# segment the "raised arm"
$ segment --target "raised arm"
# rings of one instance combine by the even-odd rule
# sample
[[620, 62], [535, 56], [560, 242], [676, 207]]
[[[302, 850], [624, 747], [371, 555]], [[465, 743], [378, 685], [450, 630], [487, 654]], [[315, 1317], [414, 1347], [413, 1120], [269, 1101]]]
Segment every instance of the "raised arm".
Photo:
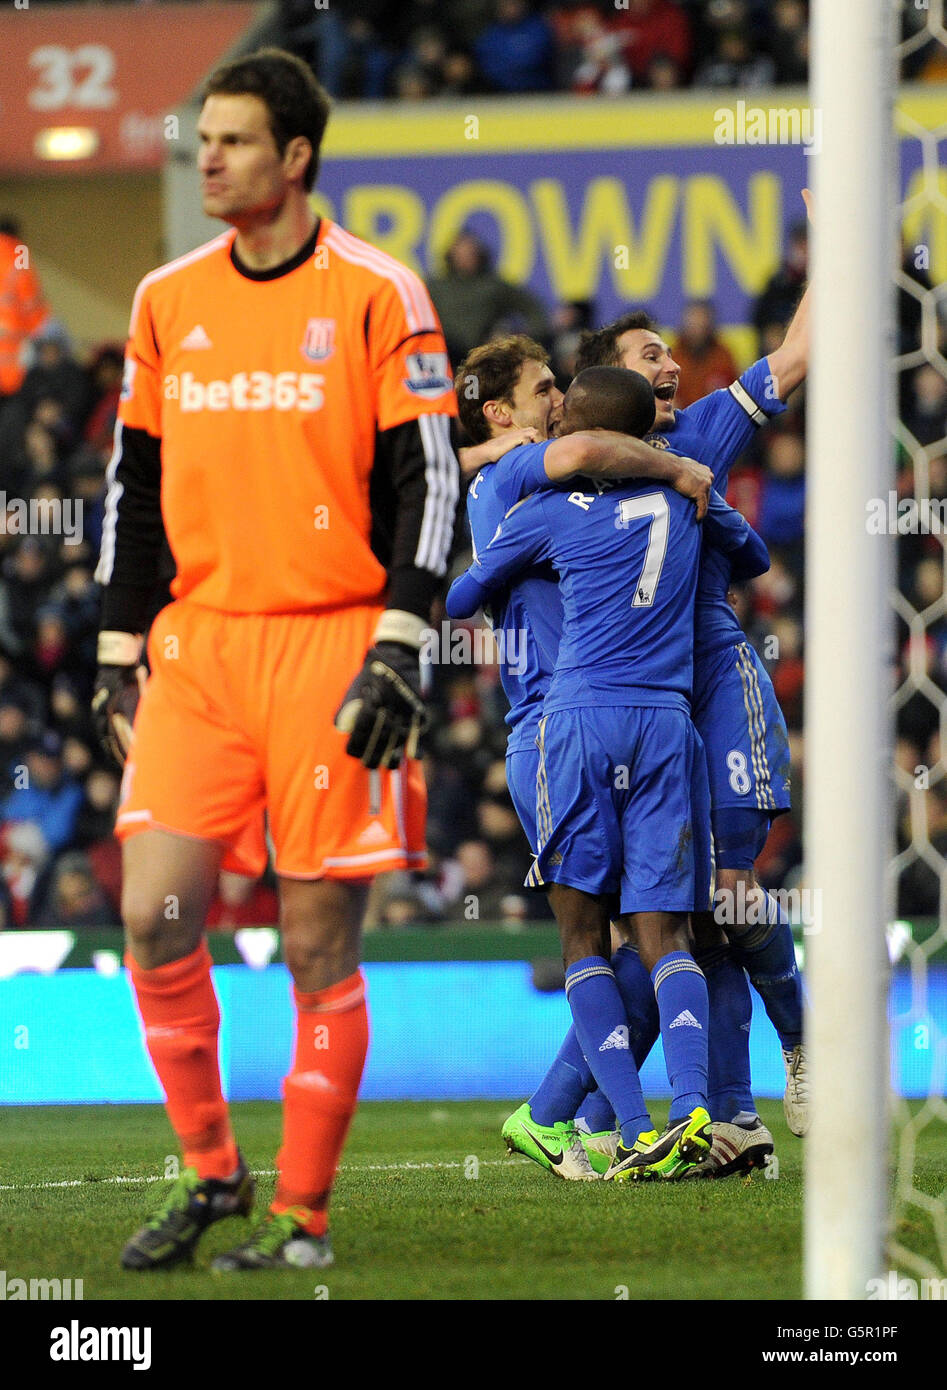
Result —
[[[767, 358], [779, 400], [785, 401], [789, 395], [806, 377], [808, 369], [809, 344], [810, 289], [807, 287], [787, 328], [782, 344]], [[802, 195], [810, 222], [814, 219], [811, 193], [805, 188]]]

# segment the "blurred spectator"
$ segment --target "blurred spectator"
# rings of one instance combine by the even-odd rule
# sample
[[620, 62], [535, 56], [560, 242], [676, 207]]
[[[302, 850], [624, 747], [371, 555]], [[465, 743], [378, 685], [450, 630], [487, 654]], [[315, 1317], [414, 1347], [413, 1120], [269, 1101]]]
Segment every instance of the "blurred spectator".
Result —
[[775, 432], [769, 440], [766, 449], [766, 474], [763, 481], [757, 525], [760, 534], [769, 546], [791, 546], [801, 541], [804, 528], [805, 496], [805, 451], [803, 442], [795, 435]]
[[9, 216], [0, 219], [0, 415], [6, 400], [20, 389], [24, 375], [21, 357], [25, 344], [45, 323], [49, 312], [28, 248], [23, 242], [19, 224]]
[[444, 274], [428, 280], [428, 287], [443, 326], [449, 355], [453, 363], [459, 363], [473, 347], [502, 332], [523, 332], [542, 341], [548, 338], [549, 324], [544, 305], [529, 291], [505, 281], [494, 271], [490, 254], [484, 243], [470, 231], [461, 230], [445, 255]]
[[111, 453], [117, 412], [122, 382], [124, 357], [123, 348], [116, 344], [104, 344], [96, 351], [88, 368], [90, 400], [92, 404], [83, 433], [84, 439], [94, 454], [100, 455], [106, 463]]
[[[0, 648], [0, 702], [16, 703], [24, 710], [32, 734], [39, 730], [44, 710], [43, 693], [16, 672], [7, 652]], [[0, 595], [6, 591], [1, 581], [0, 582]]]
[[904, 414], [904, 423], [916, 441], [923, 446], [943, 439], [947, 434], [947, 381], [932, 364], [924, 364], [916, 369], [910, 379], [910, 394]]
[[542, 92], [553, 88], [555, 50], [552, 30], [543, 16], [532, 11], [526, 0], [496, 0], [495, 19], [477, 38], [474, 48], [479, 67], [493, 91], [509, 93]]
[[753, 45], [751, 36], [743, 27], [721, 29], [715, 34], [713, 47], [700, 63], [694, 77], [695, 86], [701, 86], [742, 90], [764, 87], [772, 83], [775, 75], [775, 65], [771, 57], [758, 51]]
[[603, 14], [589, 6], [583, 6], [579, 10], [569, 13], [567, 22], [562, 27], [562, 53], [559, 64], [570, 68], [569, 84], [573, 91], [581, 94], [602, 93], [608, 95], [618, 95], [628, 90], [631, 84], [631, 70], [626, 60], [624, 40]]
[[593, 306], [590, 300], [567, 302], [558, 306], [552, 314], [552, 326], [551, 364], [559, 386], [564, 392], [575, 373], [576, 359], [581, 333], [593, 326]]
[[673, 355], [681, 368], [681, 377], [674, 405], [682, 409], [717, 389], [729, 386], [739, 374], [737, 366], [731, 353], [717, 334], [716, 313], [712, 300], [692, 300], [685, 305], [679, 333], [673, 348]]
[[316, 12], [307, 0], [284, 0], [284, 22], [288, 28], [288, 43], [313, 66], [317, 77], [332, 97], [340, 98], [359, 97], [376, 101], [386, 95], [388, 80], [398, 58], [397, 28], [399, 13], [403, 16], [403, 7], [394, 0], [337, 0]]
[[35, 823], [25, 820], [20, 822], [11, 821], [0, 826], [0, 872], [3, 878], [10, 926], [23, 927], [31, 924], [31, 917], [47, 889], [50, 848], [41, 830]]
[[120, 784], [117, 773], [109, 769], [98, 767], [89, 771], [84, 781], [84, 800], [77, 820], [74, 841], [75, 847], [85, 849], [112, 837]]
[[212, 901], [206, 917], [206, 928], [216, 930], [234, 930], [240, 927], [276, 924], [278, 920], [278, 902], [276, 892], [261, 879], [256, 879], [223, 870], [219, 876], [217, 893]]
[[115, 925], [114, 914], [96, 880], [86, 856], [79, 852], [70, 852], [59, 857], [53, 870], [46, 900], [38, 908], [30, 925], [43, 928], [75, 928], [108, 927]]
[[610, 27], [620, 36], [624, 51], [625, 61], [631, 71], [633, 86], [647, 85], [652, 62], [659, 57], [672, 60], [680, 74], [689, 74], [691, 61], [691, 31], [687, 16], [674, 0], [625, 0], [621, 7], [614, 9]]
[[441, 71], [441, 88], [440, 95], [446, 98], [468, 95], [482, 91], [482, 84], [471, 52], [467, 48], [454, 45], [445, 54]]
[[3, 566], [3, 578], [8, 601], [10, 626], [15, 634], [18, 652], [33, 639], [38, 608], [55, 574], [53, 554], [50, 546], [34, 536], [26, 535], [7, 556]]
[[37, 825], [47, 845], [55, 852], [70, 845], [75, 831], [82, 800], [82, 788], [71, 778], [64, 774], [62, 762], [63, 745], [60, 736], [50, 731], [29, 745], [24, 755], [25, 777], [16, 779], [13, 790], [0, 803], [0, 821], [31, 821]]
[[[947, 789], [942, 782], [930, 786], [922, 798], [916, 798], [911, 802], [910, 815], [899, 836], [901, 849], [912, 841], [929, 844], [931, 850], [942, 859], [947, 859]], [[898, 913], [903, 916], [926, 915], [938, 916], [941, 911], [941, 889], [940, 876], [926, 860], [918, 857], [901, 872], [898, 883]], [[913, 823], [916, 815], [921, 823]]]
[[484, 840], [472, 839], [458, 845], [453, 862], [449, 867], [452, 876], [445, 881], [446, 887], [444, 906], [445, 920], [453, 922], [492, 922], [499, 917], [503, 898], [509, 893], [518, 889], [524, 875], [520, 872], [520, 884], [503, 882], [490, 848]]
[[660, 53], [652, 57], [647, 70], [646, 85], [654, 91], [671, 91], [684, 85], [684, 72], [677, 60], [666, 54]]
[[756, 303], [752, 315], [752, 321], [759, 335], [760, 344], [759, 356], [765, 356], [780, 344], [804, 290], [808, 269], [808, 227], [806, 222], [798, 222], [790, 229], [787, 249], [783, 263], [770, 279]]
[[769, 9], [769, 18], [771, 26], [769, 48], [775, 71], [775, 81], [780, 84], [805, 84], [808, 79], [808, 10], [805, 0], [774, 0]]
[[34, 735], [28, 715], [27, 710], [15, 694], [7, 695], [0, 693], [0, 764], [3, 768], [5, 781], [7, 769], [21, 760]]
[[798, 729], [802, 727], [802, 706], [804, 686], [803, 641], [803, 627], [796, 618], [787, 615], [774, 618], [771, 635], [775, 639], [774, 646], [779, 656], [771, 674], [776, 695], [785, 716], [788, 728]]
[[21, 400], [28, 415], [43, 418], [36, 412], [42, 403], [53, 403], [56, 408], [54, 417], [46, 422], [59, 437], [61, 444], [72, 444], [78, 439], [87, 416], [90, 402], [90, 385], [88, 376], [72, 355], [69, 338], [63, 325], [49, 318], [33, 337], [35, 352], [33, 365], [28, 369], [21, 388]]

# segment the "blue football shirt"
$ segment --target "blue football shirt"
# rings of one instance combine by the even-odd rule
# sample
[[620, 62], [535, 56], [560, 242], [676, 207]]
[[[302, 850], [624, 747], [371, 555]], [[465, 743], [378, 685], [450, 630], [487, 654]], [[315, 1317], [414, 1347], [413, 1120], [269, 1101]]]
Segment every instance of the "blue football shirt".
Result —
[[[563, 615], [562, 634], [544, 711], [592, 704], [667, 705], [688, 711], [693, 671], [694, 603], [702, 536], [693, 503], [671, 490], [648, 482], [613, 485], [599, 484], [539, 491], [513, 507], [490, 542], [448, 594], [448, 613], [460, 616], [488, 593], [505, 592], [519, 575], [542, 563], [551, 563], [558, 573]], [[739, 553], [746, 566], [746, 551], [756, 549], [759, 570], [769, 562], [764, 547], [741, 516], [714, 493], [703, 527], [708, 539], [723, 551]]]
[[[713, 469], [715, 489], [722, 495], [726, 492], [730, 469], [760, 425], [787, 409], [777, 397], [768, 360], [764, 357], [750, 366], [729, 388], [721, 388], [675, 414], [674, 426], [647, 436], [647, 442], [663, 441], [678, 453], [692, 458]], [[713, 545], [708, 534], [704, 542], [698, 587], [695, 634], [697, 658], [744, 639], [744, 635], [726, 595], [733, 577], [729, 557]]]

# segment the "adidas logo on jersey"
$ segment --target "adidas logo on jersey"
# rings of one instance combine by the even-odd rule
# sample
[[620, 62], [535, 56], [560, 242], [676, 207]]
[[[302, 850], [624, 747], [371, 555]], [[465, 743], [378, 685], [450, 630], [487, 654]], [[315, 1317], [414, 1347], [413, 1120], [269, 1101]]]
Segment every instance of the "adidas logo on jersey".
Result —
[[679, 1013], [669, 1026], [671, 1029], [683, 1026], [693, 1027], [701, 1029], [701, 1025], [691, 1012], [686, 1009]]
[[358, 837], [358, 844], [365, 845], [387, 843], [390, 837], [388, 832], [378, 819], [372, 821]]
[[193, 350], [210, 349], [213, 345], [206, 331], [201, 324], [197, 324], [181, 341], [180, 348], [184, 350]]
[[608, 1036], [600, 1046], [598, 1050], [601, 1052], [612, 1049], [629, 1050], [629, 1031], [627, 1025], [618, 1025]]

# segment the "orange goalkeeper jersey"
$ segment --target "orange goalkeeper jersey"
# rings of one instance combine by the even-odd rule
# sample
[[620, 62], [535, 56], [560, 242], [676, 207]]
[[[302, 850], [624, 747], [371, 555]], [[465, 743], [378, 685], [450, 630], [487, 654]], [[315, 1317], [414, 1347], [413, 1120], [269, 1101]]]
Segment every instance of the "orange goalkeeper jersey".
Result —
[[177, 570], [172, 593], [217, 610], [247, 613], [311, 611], [381, 600], [388, 575], [376, 532], [385, 529], [385, 480], [377, 478], [379, 437], [411, 421], [423, 442], [416, 532], [402, 560], [435, 575], [445, 573], [457, 495], [456, 465], [449, 441], [448, 418], [456, 413], [448, 360], [437, 315], [421, 279], [392, 258], [323, 218], [312, 240], [294, 260], [272, 272], [252, 272], [235, 260], [233, 230], [144, 277], [134, 301], [98, 578], [110, 583], [123, 506], [132, 507], [130, 484], [122, 477], [123, 431], [160, 442], [160, 511]]

